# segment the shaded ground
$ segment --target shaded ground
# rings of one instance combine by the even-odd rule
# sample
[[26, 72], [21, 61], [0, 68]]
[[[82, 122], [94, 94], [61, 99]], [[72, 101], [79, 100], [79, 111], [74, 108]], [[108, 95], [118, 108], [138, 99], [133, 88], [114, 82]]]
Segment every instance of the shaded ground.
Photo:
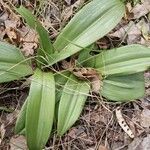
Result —
[[[96, 95], [91, 95], [88, 100], [81, 116], [74, 126], [62, 138], [56, 137], [55, 133], [49, 140], [45, 149], [49, 150], [53, 149], [58, 150], [64, 149], [65, 150], [110, 150], [150, 150], [150, 76], [149, 72], [145, 73], [146, 85], [145, 84], [146, 90], [145, 98], [128, 103], [121, 104], [108, 101]], [[33, 1], [32, 2], [21, 0], [23, 1], [15, 0], [10, 1], [4, 0], [0, 0], [0, 41], [6, 41], [22, 48], [23, 53], [27, 56], [34, 55], [38, 46], [38, 43], [36, 33], [25, 25], [18, 14], [15, 13], [14, 6], [22, 4], [34, 12], [49, 32], [52, 40], [54, 39], [63, 27], [74, 14], [78, 10], [88, 1], [84, 0], [51, 0], [45, 2]], [[138, 43], [150, 46], [150, 4], [149, 0], [145, 0], [133, 7], [130, 2], [127, 5], [127, 11], [125, 17], [113, 31], [102, 39], [96, 42], [99, 49], [108, 49], [110, 48], [128, 44]], [[14, 126], [17, 115], [27, 95], [29, 88], [25, 81], [18, 81], [0, 85], [0, 149], [5, 150], [9, 149], [13, 150], [20, 149], [26, 149], [25, 141], [23, 137], [14, 135]], [[115, 111], [118, 106], [121, 106], [121, 110], [123, 117], [129, 126], [135, 137], [134, 139], [130, 138], [121, 128], [116, 117]]]

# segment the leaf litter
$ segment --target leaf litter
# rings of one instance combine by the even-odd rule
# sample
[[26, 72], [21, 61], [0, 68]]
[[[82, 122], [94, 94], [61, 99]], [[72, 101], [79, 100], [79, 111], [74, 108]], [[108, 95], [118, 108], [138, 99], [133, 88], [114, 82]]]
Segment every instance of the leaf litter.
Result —
[[[88, 150], [149, 150], [150, 148], [150, 108], [150, 76], [148, 71], [145, 75], [146, 81], [146, 94], [145, 98], [138, 100], [138, 101], [120, 105], [120, 104], [109, 102], [101, 97], [97, 96], [96, 91], [100, 90], [100, 84], [98, 79], [94, 79], [93, 89], [80, 118], [76, 124], [60, 139], [55, 135], [49, 139], [45, 149], [70, 149], [77, 150], [79, 149]], [[143, 0], [133, 7], [129, 2], [127, 5], [127, 12], [125, 17], [115, 29], [105, 37], [97, 42], [98, 47], [106, 49], [108, 48], [117, 46], [121, 43], [129, 44], [134, 43], [138, 43], [150, 46], [150, 0]], [[28, 27], [14, 11], [10, 4], [17, 5], [19, 1], [13, 0], [8, 3], [0, 0], [0, 40], [6, 41], [22, 48], [22, 50], [26, 56], [34, 55], [38, 47], [38, 38], [35, 32]], [[28, 86], [22, 89], [21, 86], [24, 83], [11, 83], [12, 86], [18, 86], [19, 88], [6, 94], [0, 94], [1, 104], [5, 107], [13, 106], [13, 113], [1, 111], [0, 114], [0, 149], [18, 149], [18, 147], [22, 147], [26, 150], [26, 140], [21, 136], [15, 136], [13, 131], [16, 118], [22, 104], [26, 97], [26, 94], [28, 90]], [[30, 2], [26, 2], [22, 1], [23, 4], [30, 9], [33, 8], [34, 14], [37, 7], [39, 11], [37, 14], [42, 23], [50, 33], [51, 39], [55, 38], [61, 29], [75, 13], [87, 1], [81, 0], [65, 0], [61, 2], [57, 0], [46, 1], [43, 5], [42, 10], [36, 1]], [[115, 111], [118, 107], [118, 106], [122, 108], [121, 113], [124, 120], [130, 129], [134, 134], [136, 138], [131, 139], [126, 132], [123, 131], [123, 127], [120, 127]], [[84, 77], [85, 70], [76, 71], [78, 77]], [[10, 85], [4, 84], [4, 86], [9, 87]], [[1, 4], [5, 4], [5, 8], [1, 5]], [[92, 94], [93, 90], [94, 94]]]

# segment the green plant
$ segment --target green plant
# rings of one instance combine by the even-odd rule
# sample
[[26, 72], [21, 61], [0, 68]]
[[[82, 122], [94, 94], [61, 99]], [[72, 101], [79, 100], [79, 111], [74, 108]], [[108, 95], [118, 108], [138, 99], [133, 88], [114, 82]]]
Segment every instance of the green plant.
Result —
[[[79, 11], [62, 31], [53, 44], [50, 40], [47, 32], [38, 20], [26, 9], [22, 6], [16, 10], [26, 21], [29, 26], [37, 31], [40, 45], [35, 58], [38, 68], [34, 71], [31, 69], [29, 60], [34, 58], [25, 59], [18, 49], [0, 41], [0, 76], [1, 74], [0, 82], [6, 82], [22, 78], [28, 75], [32, 75], [30, 89], [28, 97], [22, 107], [21, 111], [17, 120], [15, 130], [16, 134], [22, 134], [26, 136], [28, 146], [30, 150], [41, 150], [46, 143], [51, 133], [52, 129], [57, 130], [57, 134], [61, 136], [73, 125], [78, 118], [82, 110], [91, 88], [91, 83], [88, 77], [83, 80], [74, 75], [73, 70], [65, 70], [59, 71], [52, 68], [57, 63], [75, 54], [78, 56], [77, 62], [73, 68], [82, 68], [96, 72], [97, 77], [104, 83], [99, 91], [100, 94], [110, 100], [123, 102], [142, 97], [144, 94], [144, 71], [147, 70], [150, 65], [150, 49], [140, 45], [131, 45], [107, 51], [103, 51], [98, 54], [93, 56], [90, 54], [91, 48], [91, 44], [105, 35], [117, 25], [123, 16], [125, 11], [125, 5], [119, 0], [93, 0]], [[57, 124], [57, 129], [53, 128], [53, 124]]]

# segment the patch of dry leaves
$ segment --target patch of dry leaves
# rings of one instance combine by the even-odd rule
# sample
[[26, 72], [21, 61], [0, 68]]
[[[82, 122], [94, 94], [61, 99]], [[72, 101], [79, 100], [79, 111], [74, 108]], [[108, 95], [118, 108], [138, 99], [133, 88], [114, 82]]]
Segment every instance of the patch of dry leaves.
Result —
[[141, 4], [139, 3], [133, 7], [132, 8], [131, 3], [128, 3], [126, 6], [127, 9], [126, 14], [125, 20], [123, 21], [122, 22], [119, 27], [116, 31], [108, 35], [111, 37], [116, 37], [122, 40], [122, 42], [124, 42], [128, 44], [134, 44], [136, 43], [145, 45], [150, 46], [150, 1], [148, 0], [142, 0]]
[[[146, 97], [138, 101], [121, 105], [121, 113], [123, 118], [136, 137], [132, 140], [123, 130], [119, 125], [115, 113], [116, 108], [120, 105], [106, 101], [94, 94], [90, 97], [78, 122], [68, 132], [63, 138], [59, 138], [54, 135], [49, 141], [46, 146], [45, 150], [56, 149], [60, 150], [65, 149], [77, 150], [81, 149], [86, 150], [150, 150], [150, 75], [147, 71], [145, 75], [146, 79]], [[107, 49], [121, 43], [131, 44], [134, 43], [138, 43], [150, 46], [150, 0], [142, 0], [142, 2], [133, 7], [129, 2], [127, 5], [127, 12], [125, 17], [119, 25], [112, 32], [102, 39], [97, 42], [99, 47]], [[9, 5], [5, 3], [5, 8], [0, 4], [0, 41], [6, 41], [20, 47], [26, 56], [33, 55], [38, 47], [38, 38], [35, 32], [23, 23], [18, 15], [12, 12]], [[64, 0], [63, 2], [56, 0], [49, 0], [44, 2], [44, 9], [42, 9], [39, 18], [42, 22], [42, 23], [50, 33], [51, 38], [55, 38], [61, 29], [74, 14], [76, 10], [80, 8], [87, 1], [81, 0]], [[1, 112], [0, 123], [0, 149], [5, 149], [9, 147], [11, 150], [15, 150], [20, 148], [27, 149], [25, 139], [21, 136], [14, 136], [13, 130], [16, 117], [16, 111], [13, 113], [7, 113]], [[93, 80], [94, 84], [94, 91], [99, 90], [99, 86], [100, 84]], [[77, 71], [77, 76], [83, 77], [85, 70]], [[35, 1], [32, 4], [28, 3], [27, 7], [35, 7]], [[11, 92], [9, 98], [11, 101]], [[16, 2], [12, 4], [18, 3]]]

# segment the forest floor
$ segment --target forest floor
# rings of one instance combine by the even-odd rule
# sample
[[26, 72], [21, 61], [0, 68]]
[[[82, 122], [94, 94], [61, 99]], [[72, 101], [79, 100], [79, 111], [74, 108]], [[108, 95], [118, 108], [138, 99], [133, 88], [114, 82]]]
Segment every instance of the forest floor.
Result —
[[[119, 150], [150, 150], [150, 72], [145, 72], [145, 88], [146, 90], [145, 97], [131, 102], [120, 104], [121, 103], [110, 102], [105, 99], [95, 95], [89, 97], [81, 116], [74, 126], [61, 138], [58, 137], [54, 134], [49, 140], [46, 146], [45, 150]], [[33, 12], [39, 19], [45, 28], [49, 31], [51, 39], [54, 40], [61, 30], [80, 8], [88, 2], [87, 0], [51, 0], [41, 1], [35, 0], [31, 1], [21, 0], [0, 0], [0, 41], [6, 41], [19, 47], [21, 47], [22, 51], [27, 57], [35, 54], [38, 45], [36, 33], [25, 24], [19, 15], [15, 12], [14, 8], [22, 4]], [[106, 36], [98, 41], [96, 43], [99, 49], [107, 49], [120, 46], [121, 45], [125, 45], [137, 43], [145, 45], [150, 47], [150, 0], [142, 0], [136, 4], [129, 2], [126, 3], [126, 14], [117, 27]], [[22, 105], [27, 96], [29, 90], [29, 86], [24, 86], [24, 81], [16, 81], [8, 83], [2, 84], [0, 86], [0, 150], [27, 150], [26, 142], [23, 136], [14, 135], [14, 127], [17, 116]], [[127, 123], [135, 138], [131, 138], [120, 126], [116, 117], [116, 109], [120, 106], [122, 116]]]

